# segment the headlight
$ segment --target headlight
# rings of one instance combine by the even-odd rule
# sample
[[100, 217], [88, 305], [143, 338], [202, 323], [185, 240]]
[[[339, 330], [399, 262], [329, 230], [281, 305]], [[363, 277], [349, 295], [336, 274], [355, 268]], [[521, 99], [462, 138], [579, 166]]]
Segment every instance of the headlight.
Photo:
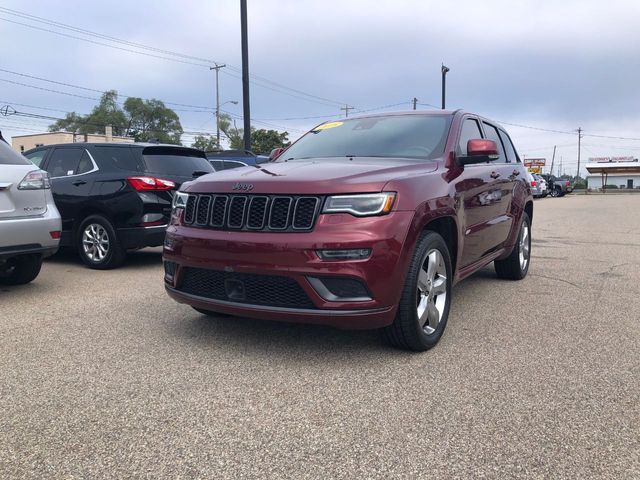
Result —
[[188, 194], [180, 192], [175, 192], [172, 203], [172, 208], [174, 211], [178, 209], [184, 209], [186, 206], [189, 196]]
[[323, 209], [323, 213], [349, 213], [356, 216], [364, 216], [383, 215], [390, 212], [395, 198], [396, 193], [390, 192], [391, 193], [368, 194], [349, 195], [331, 196], [327, 198]]

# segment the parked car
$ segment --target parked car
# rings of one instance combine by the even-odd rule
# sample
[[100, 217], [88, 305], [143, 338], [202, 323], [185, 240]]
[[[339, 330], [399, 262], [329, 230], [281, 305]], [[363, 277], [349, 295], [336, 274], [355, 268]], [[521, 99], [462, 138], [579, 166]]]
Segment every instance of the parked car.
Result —
[[162, 245], [171, 210], [171, 204], [174, 192], [183, 182], [214, 171], [202, 151], [173, 145], [96, 143], [76, 143], [44, 146], [27, 151], [24, 155], [39, 167], [47, 171], [51, 177], [53, 196], [62, 216], [62, 228], [61, 245], [76, 248], [83, 262], [91, 268], [104, 269], [117, 267], [124, 261], [127, 250]]
[[552, 175], [548, 174], [543, 174], [541, 175], [547, 183], [551, 197], [560, 197], [565, 195], [573, 190], [570, 181], [561, 179]]
[[525, 170], [506, 131], [495, 122], [460, 110], [387, 114], [350, 118], [317, 126], [267, 164], [218, 172], [185, 184], [175, 196], [164, 248], [165, 286], [169, 296], [206, 314], [222, 313], [268, 319], [325, 324], [343, 328], [368, 329], [381, 328], [388, 343], [406, 349], [425, 350], [434, 346], [440, 339], [448, 320], [453, 285], [493, 261], [498, 277], [517, 280], [526, 277], [530, 262], [533, 201]]
[[221, 151], [212, 151], [206, 153], [207, 157], [216, 171], [218, 171], [250, 165], [254, 165], [268, 160], [268, 157], [254, 154], [253, 152], [246, 150], [223, 150]]
[[35, 279], [40, 272], [43, 259], [55, 253], [58, 249], [61, 230], [61, 219], [52, 197], [49, 178], [47, 172], [41, 170], [12, 149], [0, 135], [0, 284], [9, 285], [25, 284]]
[[534, 178], [540, 184], [542, 195], [541, 195], [544, 199], [548, 194], [548, 188], [546, 180], [541, 176], [538, 174], [532, 174]]
[[527, 170], [525, 170], [525, 174], [528, 181], [531, 187], [532, 196], [535, 198], [539, 198], [542, 197], [542, 187], [534, 175]]

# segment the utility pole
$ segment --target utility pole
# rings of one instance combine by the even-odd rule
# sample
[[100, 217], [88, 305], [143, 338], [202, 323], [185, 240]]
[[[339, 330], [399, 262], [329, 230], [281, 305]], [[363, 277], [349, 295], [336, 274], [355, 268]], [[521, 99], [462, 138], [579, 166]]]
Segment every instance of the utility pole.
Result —
[[445, 107], [445, 103], [446, 83], [446, 73], [450, 71], [450, 69], [443, 64], [442, 64], [441, 68], [442, 78], [442, 108], [444, 111]]
[[345, 117], [348, 117], [349, 111], [350, 110], [355, 109], [355, 107], [350, 106], [347, 104], [346, 103], [345, 107], [341, 107], [340, 110], [344, 110], [345, 112]]
[[214, 67], [210, 67], [210, 70], [215, 70], [216, 92], [216, 109], [215, 113], [216, 117], [216, 142], [217, 148], [220, 148], [220, 131], [219, 127], [220, 113], [219, 90], [219, 70], [227, 65], [223, 64], [219, 65], [216, 62]]
[[558, 171], [559, 175], [557, 176], [561, 177], [563, 174], [563, 158], [561, 155], [560, 160], [560, 162]]
[[418, 99], [414, 97], [412, 101], [413, 105], [413, 110], [416, 110], [417, 108], [417, 103]]
[[580, 177], [580, 170], [581, 150], [581, 143], [582, 133], [581, 135], [582, 130], [580, 126], [577, 131], [578, 133], [578, 156], [577, 158], [578, 162], [577, 173], [577, 177]]
[[242, 61], [242, 74], [243, 96], [244, 143], [244, 150], [251, 150], [251, 131], [250, 108], [249, 81], [248, 50], [247, 15], [247, 0], [240, 0], [241, 16], [241, 39]]
[[556, 152], [556, 147], [554, 144], [554, 147], [551, 164], [550, 171], [550, 175], [554, 175], [553, 174], [554, 161]]

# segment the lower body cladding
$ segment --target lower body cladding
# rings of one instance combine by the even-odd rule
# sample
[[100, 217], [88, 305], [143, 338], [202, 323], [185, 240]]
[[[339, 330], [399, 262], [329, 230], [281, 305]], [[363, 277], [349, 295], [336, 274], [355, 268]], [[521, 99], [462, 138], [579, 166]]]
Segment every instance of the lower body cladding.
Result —
[[382, 217], [355, 218], [347, 214], [321, 215], [313, 231], [289, 233], [226, 231], [172, 225], [168, 227], [164, 250], [165, 286], [168, 294], [177, 301], [203, 310], [263, 319], [327, 325], [345, 329], [373, 329], [392, 324], [406, 274], [407, 260], [403, 255], [405, 240], [414, 212], [394, 212]]

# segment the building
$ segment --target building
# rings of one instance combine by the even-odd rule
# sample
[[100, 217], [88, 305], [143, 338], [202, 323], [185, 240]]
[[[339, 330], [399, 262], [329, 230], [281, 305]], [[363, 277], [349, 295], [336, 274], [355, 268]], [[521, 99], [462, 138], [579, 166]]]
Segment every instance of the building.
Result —
[[587, 179], [587, 188], [591, 190], [601, 190], [603, 185], [612, 186], [618, 189], [640, 189], [640, 162], [632, 157], [600, 157], [596, 158], [590, 158], [590, 163], [585, 164], [588, 172]]
[[106, 127], [105, 134], [79, 134], [68, 132], [52, 132], [26, 135], [12, 136], [12, 147], [19, 152], [23, 152], [39, 146], [55, 144], [74, 143], [100, 143], [104, 142], [123, 143], [133, 143], [135, 140], [131, 137], [113, 136], [111, 127]]

